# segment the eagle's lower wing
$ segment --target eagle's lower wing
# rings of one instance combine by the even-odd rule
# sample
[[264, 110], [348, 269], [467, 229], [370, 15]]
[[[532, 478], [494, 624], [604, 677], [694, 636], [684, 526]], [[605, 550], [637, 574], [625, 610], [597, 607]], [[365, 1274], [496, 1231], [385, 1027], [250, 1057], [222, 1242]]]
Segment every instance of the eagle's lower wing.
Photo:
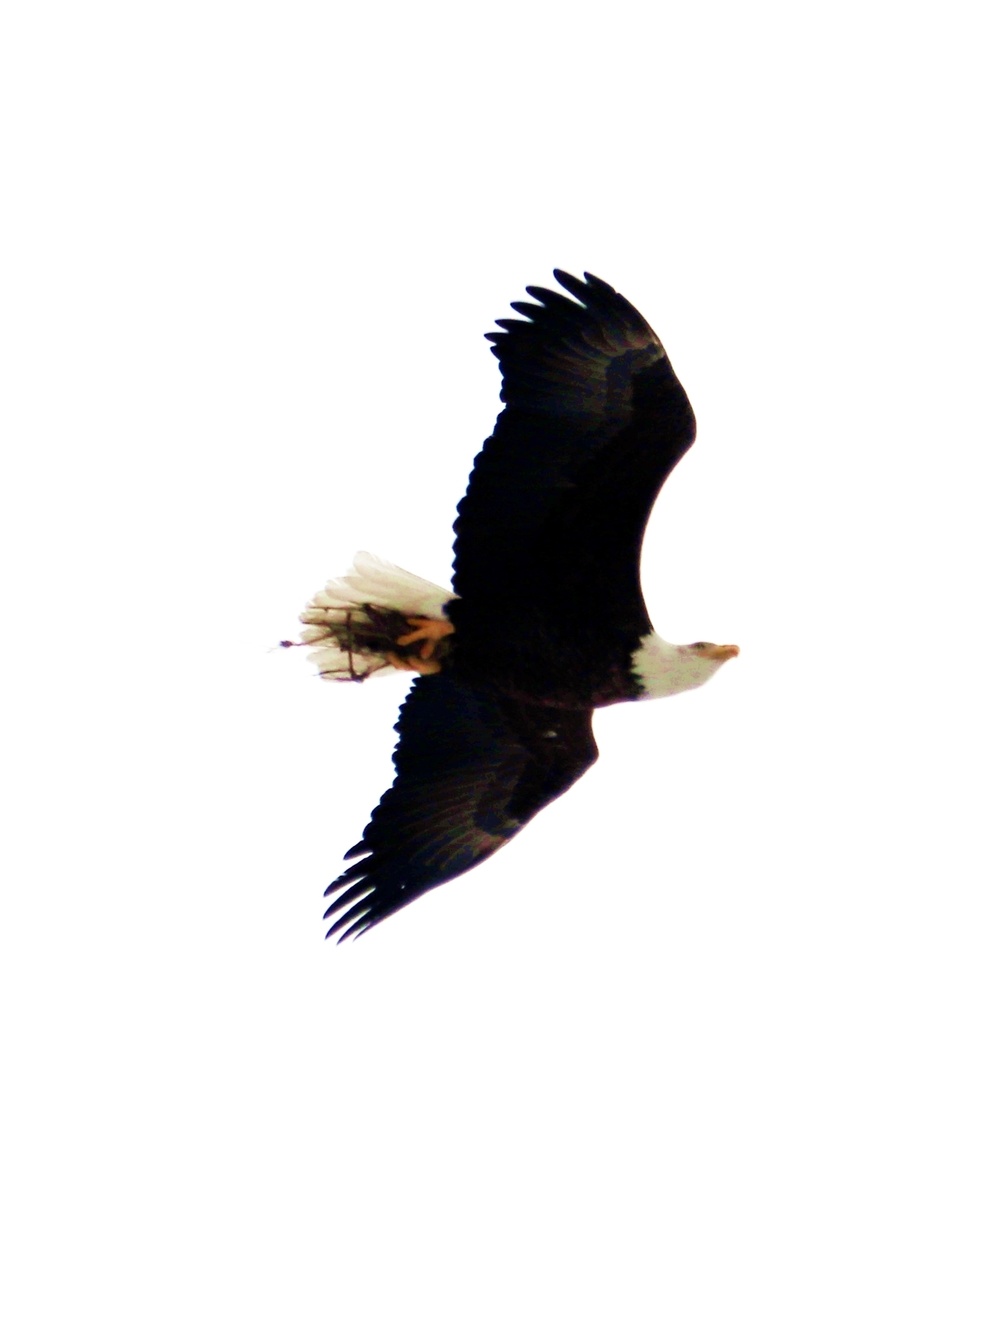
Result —
[[649, 628], [639, 586], [639, 557], [646, 521], [663, 481], [696, 437], [693, 411], [658, 338], [635, 308], [608, 284], [588, 274], [584, 282], [558, 270], [555, 277], [579, 302], [547, 289], [527, 288], [536, 303], [511, 305], [525, 318], [498, 321], [503, 330], [489, 335], [503, 375], [503, 411], [476, 461], [456, 522], [454, 589], [464, 602], [497, 609], [545, 594], [555, 616], [577, 618], [598, 606], [612, 610], [633, 629]]
[[395, 754], [396, 779], [375, 810], [360, 842], [344, 856], [356, 860], [325, 892], [336, 897], [325, 916], [341, 912], [326, 936], [360, 934], [427, 891], [483, 861], [514, 836], [533, 815], [577, 780], [598, 758], [591, 727], [592, 712], [555, 709], [527, 704], [466, 687], [446, 672], [417, 679], [401, 709]]

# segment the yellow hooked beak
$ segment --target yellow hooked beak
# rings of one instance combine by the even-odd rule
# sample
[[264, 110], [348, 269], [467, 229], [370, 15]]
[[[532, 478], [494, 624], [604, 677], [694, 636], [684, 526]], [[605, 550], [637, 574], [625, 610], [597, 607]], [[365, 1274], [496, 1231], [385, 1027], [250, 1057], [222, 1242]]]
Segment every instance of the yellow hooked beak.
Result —
[[693, 650], [700, 656], [713, 661], [723, 662], [737, 656], [740, 651], [739, 646], [733, 644], [725, 645], [714, 645], [710, 644], [703, 648]]

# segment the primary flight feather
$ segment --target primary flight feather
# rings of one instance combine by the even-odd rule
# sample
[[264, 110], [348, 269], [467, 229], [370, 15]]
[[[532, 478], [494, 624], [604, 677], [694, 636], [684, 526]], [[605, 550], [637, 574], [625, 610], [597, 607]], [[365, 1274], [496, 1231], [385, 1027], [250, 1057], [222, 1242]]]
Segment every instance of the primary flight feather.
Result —
[[501, 365], [503, 410], [475, 462], [455, 525], [453, 593], [363, 553], [349, 575], [326, 585], [303, 612], [301, 639], [325, 679], [357, 681], [393, 669], [420, 673], [399, 713], [394, 782], [375, 809], [361, 841], [344, 858], [355, 861], [328, 887], [330, 935], [357, 936], [427, 891], [483, 861], [514, 836], [539, 810], [571, 786], [598, 758], [591, 723], [594, 709], [618, 702], [669, 695], [701, 685], [739, 649], [734, 645], [670, 645], [653, 631], [640, 590], [639, 559], [646, 522], [662, 483], [695, 439], [695, 416], [659, 340], [637, 310], [605, 282], [586, 272], [583, 281], [557, 269], [554, 277], [569, 294], [528, 286], [533, 303], [512, 303], [520, 318], [500, 320], [488, 338]]

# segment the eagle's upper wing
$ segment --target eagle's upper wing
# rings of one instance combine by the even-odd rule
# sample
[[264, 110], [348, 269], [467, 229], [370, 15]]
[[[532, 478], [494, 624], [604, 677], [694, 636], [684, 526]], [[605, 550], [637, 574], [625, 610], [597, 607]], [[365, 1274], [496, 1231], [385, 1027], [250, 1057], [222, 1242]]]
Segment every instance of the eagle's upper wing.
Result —
[[530, 286], [527, 291], [537, 304], [515, 303], [511, 307], [531, 320], [507, 319], [497, 322], [505, 330], [488, 335], [502, 368], [504, 409], [476, 461], [456, 522], [454, 589], [461, 599], [489, 607], [529, 598], [537, 608], [540, 591], [558, 612], [606, 602], [633, 626], [649, 628], [639, 586], [639, 555], [647, 518], [664, 480], [696, 437], [693, 411], [657, 337], [634, 307], [606, 283], [588, 274], [583, 282], [557, 269], [555, 277], [580, 303], [550, 290]]
[[477, 865], [513, 837], [532, 816], [579, 778], [598, 757], [591, 729], [592, 713], [527, 705], [464, 686], [446, 672], [417, 679], [402, 707], [397, 727], [399, 739], [394, 755], [397, 777], [374, 811], [360, 843], [344, 856], [358, 860], [327, 888], [327, 895], [339, 893], [325, 915], [342, 912], [327, 934], [340, 933], [340, 939], [363, 932], [430, 889]]

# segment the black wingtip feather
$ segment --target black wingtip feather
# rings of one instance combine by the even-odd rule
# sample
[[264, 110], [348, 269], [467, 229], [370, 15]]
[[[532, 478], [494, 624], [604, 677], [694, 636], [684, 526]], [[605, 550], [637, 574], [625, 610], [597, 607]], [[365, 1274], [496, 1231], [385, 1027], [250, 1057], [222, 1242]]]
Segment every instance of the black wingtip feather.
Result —
[[549, 309], [556, 309], [574, 318], [578, 318], [581, 305], [563, 294], [544, 287], [532, 286], [527, 286], [526, 290], [530, 296]]
[[343, 930], [347, 934], [360, 923], [372, 921], [374, 906], [373, 893], [369, 893], [356, 901], [331, 925], [326, 937]]
[[[349, 874], [345, 872], [327, 886], [323, 894], [324, 899], [330, 896], [343, 887], [349, 876]], [[325, 917], [343, 903], [346, 893], [342, 893], [334, 902], [327, 911]]]
[[486, 333], [485, 338], [490, 341], [498, 358], [504, 358], [496, 343], [503, 347], [511, 335], [517, 338], [530, 331], [547, 332], [553, 335], [563, 330], [576, 329], [581, 321], [581, 311], [592, 314], [605, 322], [626, 319], [644, 324], [643, 319], [613, 287], [591, 273], [585, 272], [583, 281], [560, 268], [552, 273], [568, 295], [542, 286], [528, 285], [525, 290], [534, 303], [518, 300], [512, 301], [511, 306], [520, 317], [496, 319], [496, 326], [501, 330]]
[[373, 919], [366, 922], [363, 919], [358, 921], [343, 932], [337, 940], [338, 946], [349, 939], [356, 941], [381, 921], [377, 919]]
[[553, 272], [554, 277], [563, 288], [585, 303], [588, 296], [589, 282], [591, 277], [585, 272], [586, 279], [582, 281], [566, 271], [556, 268]]

